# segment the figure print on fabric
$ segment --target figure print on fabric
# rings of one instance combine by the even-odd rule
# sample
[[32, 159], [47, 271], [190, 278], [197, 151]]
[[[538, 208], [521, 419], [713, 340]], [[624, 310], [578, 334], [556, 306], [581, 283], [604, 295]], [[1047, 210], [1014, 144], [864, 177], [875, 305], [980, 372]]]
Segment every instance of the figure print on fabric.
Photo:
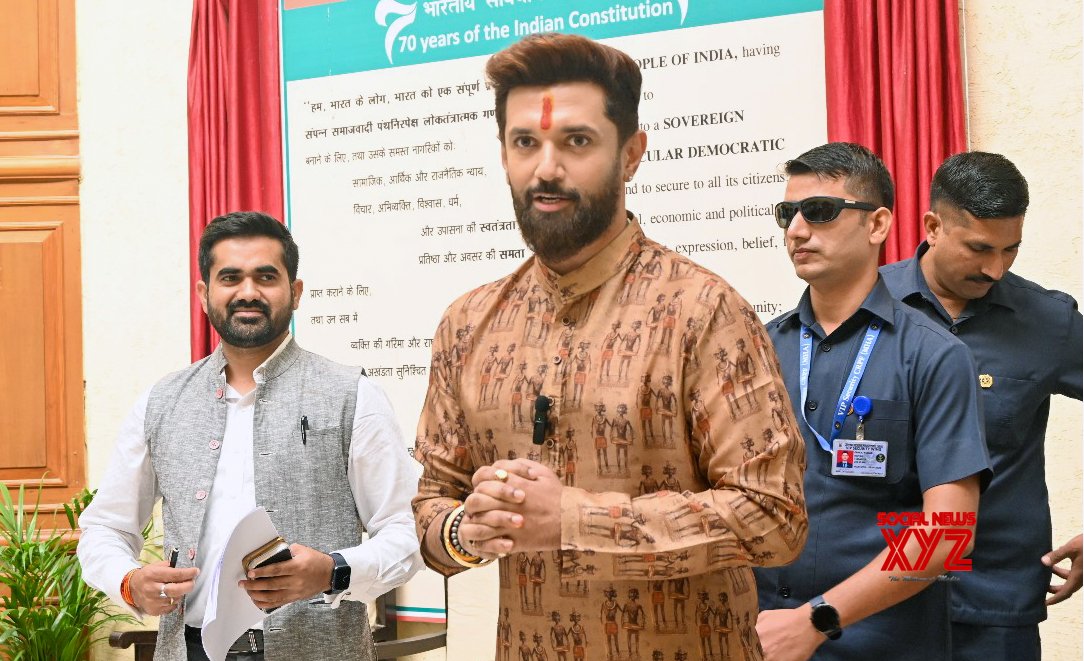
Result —
[[611, 325], [611, 329], [605, 336], [602, 341], [602, 350], [597, 381], [599, 385], [608, 385], [614, 380], [611, 374], [612, 361], [617, 349], [618, 343], [623, 339], [623, 335], [618, 331], [621, 327], [621, 321], [616, 321]]
[[662, 377], [662, 385], [656, 395], [656, 409], [660, 417], [662, 436], [662, 442], [658, 447], [669, 449], [676, 447], [675, 420], [677, 413], [677, 396], [672, 388], [673, 382], [673, 375], [667, 374]]
[[574, 597], [583, 598], [589, 595], [589, 578], [597, 573], [597, 567], [589, 561], [594, 555], [594, 551], [585, 551], [568, 550], [554, 552], [555, 563], [559, 564], [561, 574], [560, 597]]
[[619, 506], [602, 507], [592, 506], [581, 506], [579, 510], [580, 514], [580, 529], [582, 534], [589, 536], [599, 536], [607, 539], [619, 547], [630, 548], [638, 546], [643, 542], [652, 543], [656, 540], [644, 531], [645, 518], [630, 508]]
[[[469, 493], [471, 473], [499, 459], [530, 458], [549, 468], [563, 487], [586, 490], [582, 499], [564, 502], [561, 551], [514, 553], [498, 561], [501, 606], [496, 658], [512, 660], [529, 651], [535, 661], [543, 649], [548, 659], [620, 661], [681, 658], [700, 661], [704, 649], [712, 659], [743, 659], [739, 618], [756, 608], [750, 563], [776, 557], [804, 534], [799, 506], [801, 478], [791, 467], [805, 464], [795, 424], [787, 425], [790, 402], [772, 366], [770, 345], [760, 343], [756, 325], [737, 307], [752, 308], [723, 280], [646, 238], [632, 222], [624, 238], [616, 239], [601, 265], [559, 276], [530, 259], [513, 274], [470, 291], [449, 307], [434, 337], [431, 383], [417, 437], [416, 454], [424, 463], [418, 521], [435, 521], [426, 497], [438, 495], [461, 500]], [[543, 443], [533, 444], [535, 405], [541, 395], [551, 400]], [[727, 612], [713, 595], [697, 613], [700, 591], [728, 594]], [[709, 608], [710, 650], [701, 635], [705, 608]]]

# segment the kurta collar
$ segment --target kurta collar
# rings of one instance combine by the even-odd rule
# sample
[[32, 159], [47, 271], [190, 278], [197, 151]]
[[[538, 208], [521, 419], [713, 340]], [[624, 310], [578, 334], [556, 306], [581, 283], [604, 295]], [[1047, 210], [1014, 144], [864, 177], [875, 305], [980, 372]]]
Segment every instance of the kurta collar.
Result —
[[639, 254], [644, 239], [644, 235], [635, 216], [627, 211], [629, 220], [623, 231], [586, 263], [575, 270], [562, 276], [551, 270], [535, 257], [534, 264], [536, 279], [549, 294], [558, 298], [567, 303], [596, 289], [619, 273], [627, 269], [631, 258]]

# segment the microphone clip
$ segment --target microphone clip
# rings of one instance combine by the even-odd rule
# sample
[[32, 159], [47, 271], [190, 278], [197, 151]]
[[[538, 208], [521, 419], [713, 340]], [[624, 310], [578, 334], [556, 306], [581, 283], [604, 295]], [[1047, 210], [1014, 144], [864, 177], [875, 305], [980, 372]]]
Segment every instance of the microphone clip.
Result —
[[533, 422], [533, 431], [532, 442], [536, 445], [541, 445], [545, 444], [549, 425], [549, 411], [552, 403], [552, 399], [546, 396], [539, 394], [535, 402]]

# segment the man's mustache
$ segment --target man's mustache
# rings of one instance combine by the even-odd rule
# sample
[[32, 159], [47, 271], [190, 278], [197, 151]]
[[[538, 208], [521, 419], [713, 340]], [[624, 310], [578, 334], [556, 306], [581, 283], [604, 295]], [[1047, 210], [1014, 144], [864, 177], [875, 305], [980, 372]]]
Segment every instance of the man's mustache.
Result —
[[578, 191], [574, 189], [565, 189], [555, 182], [549, 181], [544, 181], [539, 184], [528, 188], [525, 193], [527, 199], [529, 200], [536, 195], [550, 195], [564, 197], [574, 201], [580, 201], [580, 195]]
[[984, 274], [975, 275], [969, 276], [966, 279], [970, 281], [985, 284], [992, 284], [998, 281]]
[[270, 317], [271, 313], [270, 307], [266, 303], [259, 301], [249, 301], [240, 300], [232, 302], [228, 306], [228, 311], [231, 315], [241, 310], [247, 311], [258, 310], [266, 316]]

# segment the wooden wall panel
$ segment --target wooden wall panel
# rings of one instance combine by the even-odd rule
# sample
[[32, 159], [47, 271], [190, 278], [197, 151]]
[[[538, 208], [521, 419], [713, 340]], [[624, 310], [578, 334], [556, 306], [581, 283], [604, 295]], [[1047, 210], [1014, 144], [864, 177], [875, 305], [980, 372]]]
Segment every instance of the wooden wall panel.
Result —
[[82, 349], [79, 196], [80, 159], [76, 101], [74, 0], [0, 0], [0, 480], [9, 485], [36, 484], [43, 479], [48, 488], [43, 503], [62, 503], [86, 484]]
[[[34, 132], [77, 129], [76, 116], [74, 0], [0, 0], [0, 133], [9, 131]], [[4, 144], [0, 141], [0, 156], [5, 156]]]
[[0, 403], [0, 431], [16, 441], [0, 444], [0, 465], [13, 470], [45, 468], [47, 441], [46, 355], [45, 252], [52, 252], [51, 261], [56, 262], [55, 250], [45, 245], [55, 232], [36, 230], [21, 230], [13, 225], [0, 226], [0, 310], [17, 312], [0, 316], [0, 338], [17, 338], [17, 341], [0, 343]]
[[6, 106], [15, 105], [11, 99], [39, 97], [41, 90], [39, 83], [40, 51], [38, 16], [39, 9], [36, 3], [23, 0], [5, 1], [3, 19], [0, 23], [0, 61], [11, 64], [0, 69], [0, 96]]
[[60, 33], [62, 26], [58, 9], [59, 0], [3, 0], [2, 8], [5, 15], [0, 20], [0, 59], [5, 66], [0, 67], [0, 111], [7, 113], [32, 114], [54, 114], [60, 111], [61, 50]]

